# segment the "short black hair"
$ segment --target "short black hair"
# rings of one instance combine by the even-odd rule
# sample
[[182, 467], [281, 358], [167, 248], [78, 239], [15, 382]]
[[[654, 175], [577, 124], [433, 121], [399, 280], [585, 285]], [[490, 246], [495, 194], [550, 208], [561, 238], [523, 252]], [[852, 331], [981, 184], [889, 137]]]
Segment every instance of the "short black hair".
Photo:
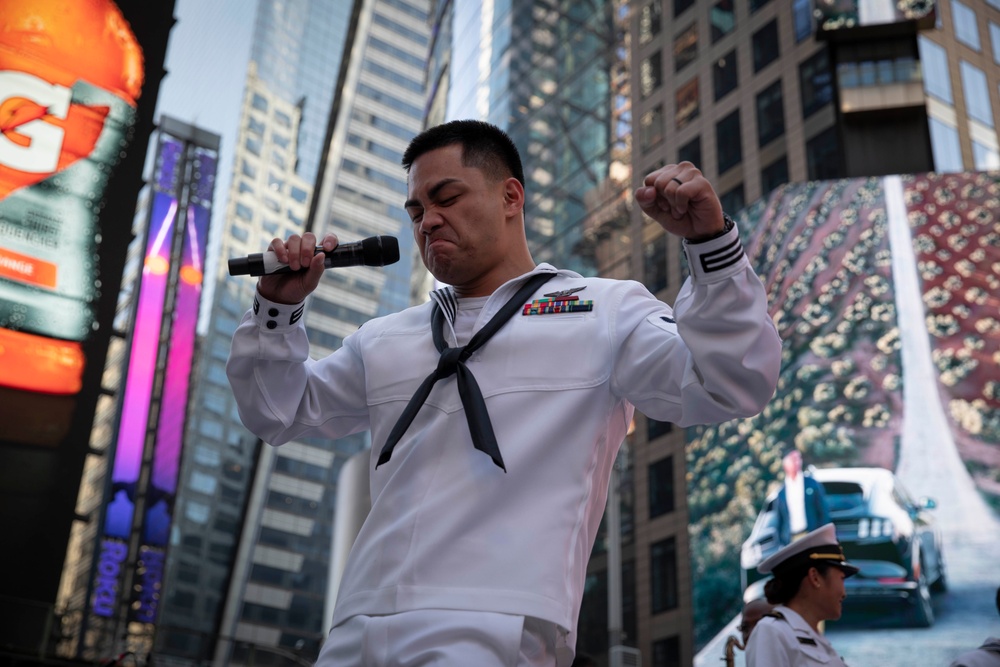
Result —
[[499, 180], [514, 176], [524, 187], [525, 183], [522, 162], [516, 146], [508, 134], [496, 126], [486, 122], [477, 120], [455, 120], [426, 129], [411, 140], [403, 155], [402, 165], [408, 173], [414, 161], [427, 152], [455, 144], [462, 145], [462, 162], [464, 166], [477, 168], [483, 171], [488, 177]]

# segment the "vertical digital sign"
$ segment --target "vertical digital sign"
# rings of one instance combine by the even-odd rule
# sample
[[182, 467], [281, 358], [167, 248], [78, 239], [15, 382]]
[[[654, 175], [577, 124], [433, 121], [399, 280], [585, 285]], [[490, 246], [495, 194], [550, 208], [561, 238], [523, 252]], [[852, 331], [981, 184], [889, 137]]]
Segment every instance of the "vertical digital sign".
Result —
[[139, 491], [138, 485], [147, 437], [148, 425], [171, 270], [173, 233], [178, 216], [178, 202], [174, 193], [183, 161], [183, 143], [168, 137], [161, 137], [141, 280], [138, 293], [127, 375], [122, 396], [121, 416], [111, 476], [111, 495], [105, 512], [104, 533], [93, 600], [93, 611], [100, 616], [111, 617], [116, 611], [119, 584], [132, 530]]
[[[170, 129], [182, 130], [182, 125], [163, 118], [153, 182], [142, 274], [136, 301], [127, 375], [122, 395], [121, 411], [102, 537], [90, 605], [95, 616], [118, 617], [126, 601], [130, 622], [152, 623], [156, 620], [165, 558], [175, 497], [194, 352], [217, 159], [217, 144], [207, 147], [171, 135]], [[130, 542], [138, 530], [138, 552], [130, 554]], [[127, 586], [129, 598], [123, 600]]]
[[187, 207], [177, 279], [169, 348], [162, 391], [149, 485], [147, 492], [133, 594], [132, 620], [147, 623], [155, 622], [158, 609], [165, 557], [174, 506], [189, 391], [189, 385], [196, 340], [196, 328], [202, 290], [207, 239], [216, 166], [216, 157], [213, 151], [193, 147], [191, 195]]

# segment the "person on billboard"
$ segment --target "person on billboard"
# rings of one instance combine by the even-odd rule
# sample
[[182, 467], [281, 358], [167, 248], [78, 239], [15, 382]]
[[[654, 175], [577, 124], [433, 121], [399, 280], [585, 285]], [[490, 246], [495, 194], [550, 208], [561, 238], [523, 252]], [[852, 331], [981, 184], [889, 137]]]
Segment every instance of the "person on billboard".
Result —
[[783, 456], [782, 463], [784, 474], [783, 484], [776, 499], [777, 525], [779, 545], [784, 546], [831, 521], [826, 496], [821, 484], [810, 475], [803, 471], [802, 455], [797, 449], [791, 448]]
[[858, 568], [847, 561], [837, 540], [834, 524], [829, 523], [809, 533], [804, 537], [784, 547], [761, 563], [757, 570], [762, 574], [774, 574], [765, 586], [765, 599], [775, 607], [758, 622], [749, 637], [746, 648], [746, 667], [807, 667], [811, 665], [822, 665], [826, 667], [847, 667], [819, 628], [821, 622], [841, 618], [842, 603], [846, 596], [844, 580], [858, 572]]
[[524, 228], [524, 172], [514, 141], [498, 127], [479, 121], [460, 120], [429, 128], [412, 140], [402, 157], [409, 185], [405, 206], [424, 265], [446, 287], [433, 291], [429, 302], [365, 323], [328, 357], [312, 361], [302, 318], [305, 298], [319, 285], [325, 253], [337, 246], [336, 236], [324, 236], [319, 253], [313, 233], [271, 241], [270, 250], [296, 273], [261, 276], [254, 303], [234, 335], [227, 370], [244, 424], [272, 446], [303, 436], [337, 438], [370, 428], [373, 447], [369, 466], [371, 508], [353, 546], [339, 586], [332, 628], [316, 664], [330, 666], [379, 664], [389, 655], [392, 663], [452, 665], [567, 666], [572, 662], [588, 561], [605, 506], [612, 466], [636, 408], [655, 418], [683, 425], [716, 422], [757, 414], [772, 397], [779, 371], [781, 342], [768, 312], [764, 289], [742, 250], [738, 233], [708, 181], [691, 163], [671, 164], [649, 174], [633, 195], [639, 206], [668, 232], [682, 237], [691, 272], [672, 309], [637, 282], [586, 277], [532, 260]]
[[[948, 667], [1000, 667], [1000, 637], [992, 636], [987, 638], [979, 648], [960, 654]], [[996, 609], [1000, 614], [1000, 587], [998, 587], [995, 596]]]

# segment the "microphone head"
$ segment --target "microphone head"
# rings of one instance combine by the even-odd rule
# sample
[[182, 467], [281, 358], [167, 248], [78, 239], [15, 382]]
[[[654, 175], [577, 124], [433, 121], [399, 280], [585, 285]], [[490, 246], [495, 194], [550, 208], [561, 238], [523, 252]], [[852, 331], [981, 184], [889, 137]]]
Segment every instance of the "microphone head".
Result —
[[242, 275], [250, 275], [250, 263], [248, 258], [244, 257], [237, 257], [228, 259], [229, 275], [233, 276]]
[[363, 264], [366, 266], [383, 266], [392, 264], [398, 261], [400, 257], [399, 252], [398, 239], [391, 236], [378, 236], [364, 239], [361, 242]]

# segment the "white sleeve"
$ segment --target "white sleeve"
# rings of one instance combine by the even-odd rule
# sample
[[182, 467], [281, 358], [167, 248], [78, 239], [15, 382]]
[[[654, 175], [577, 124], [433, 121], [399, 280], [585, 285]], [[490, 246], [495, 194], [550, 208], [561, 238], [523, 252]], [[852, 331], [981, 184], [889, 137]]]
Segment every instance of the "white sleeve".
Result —
[[271, 302], [256, 294], [253, 309], [248, 311], [235, 332], [226, 369], [242, 422], [247, 428], [267, 443], [278, 445], [300, 436], [341, 437], [369, 428], [363, 364], [349, 337], [345, 339], [343, 347], [321, 360], [309, 358], [309, 344], [302, 318], [304, 304], [288, 305]]
[[645, 289], [625, 295], [616, 316], [620, 343], [615, 364], [615, 381], [618, 391], [647, 416], [684, 426], [719, 422], [758, 414], [772, 397], [777, 383], [781, 360], [781, 340], [769, 314], [765, 289], [752, 269], [740, 243], [735, 228], [721, 238], [698, 244], [684, 244], [692, 274], [681, 288], [673, 310], [650, 297]]

